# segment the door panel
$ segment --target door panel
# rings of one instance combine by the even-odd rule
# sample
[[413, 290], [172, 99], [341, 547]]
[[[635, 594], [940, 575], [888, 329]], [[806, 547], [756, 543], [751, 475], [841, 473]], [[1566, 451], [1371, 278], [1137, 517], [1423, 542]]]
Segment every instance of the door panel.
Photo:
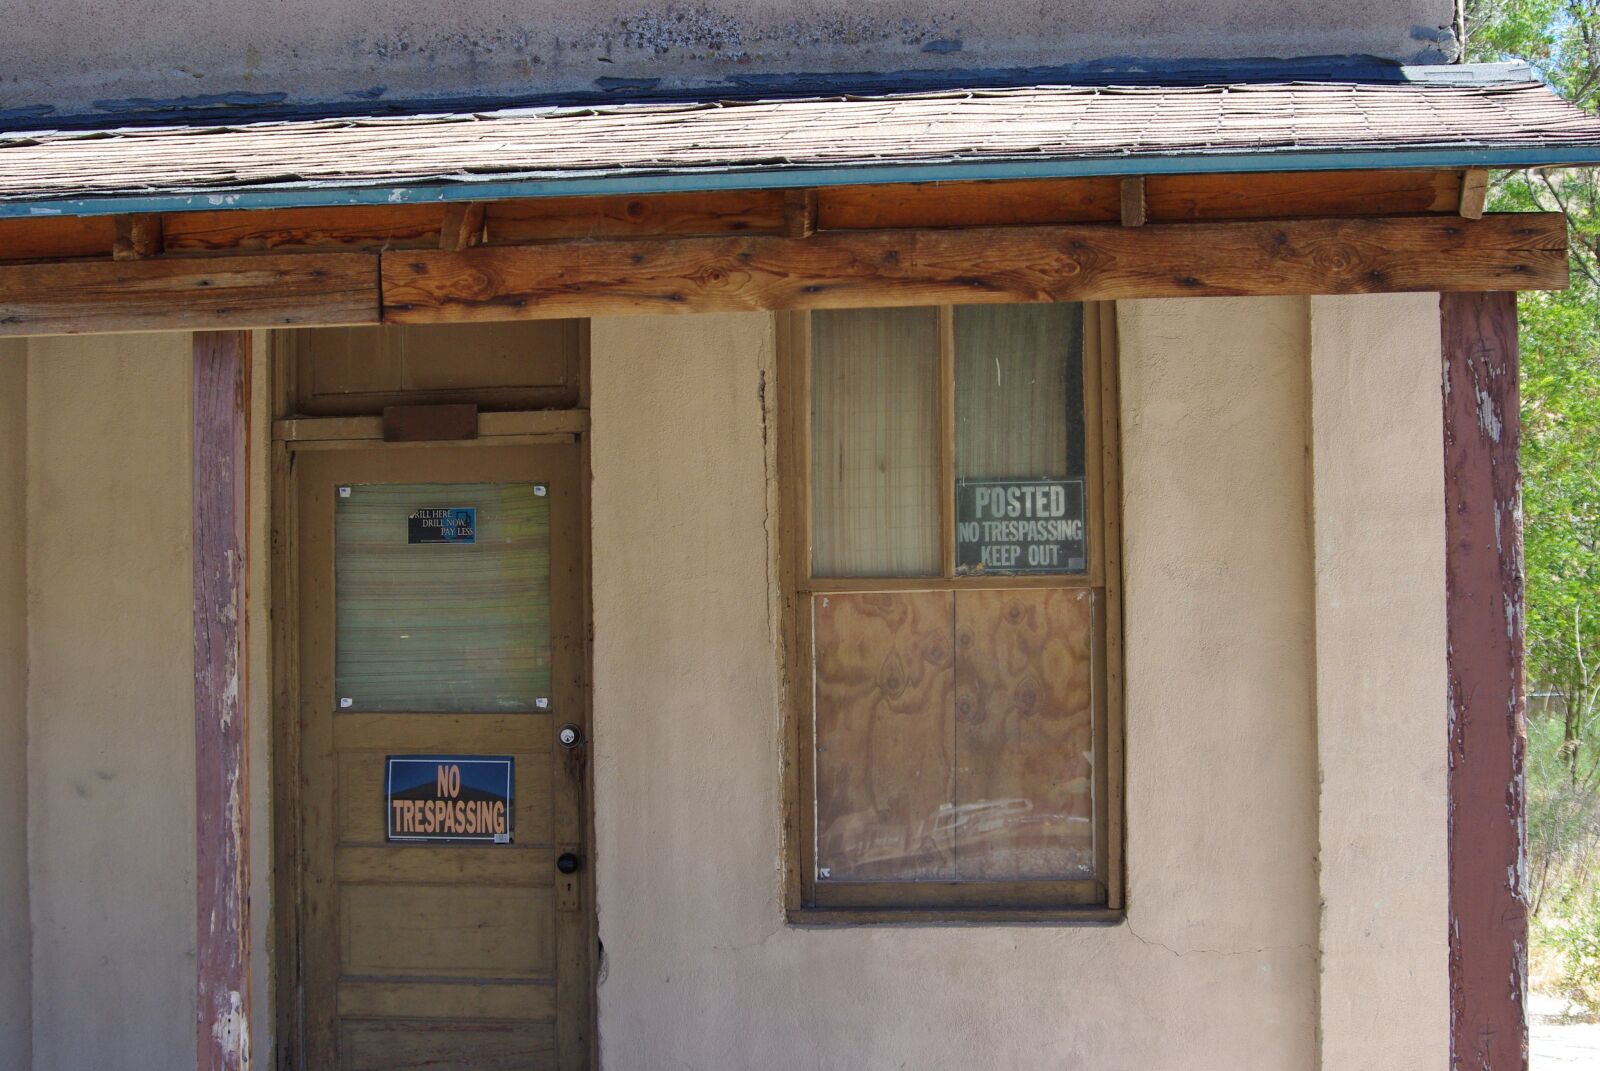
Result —
[[525, 1068], [556, 1066], [556, 1048], [550, 1027], [542, 1025], [524, 1026], [496, 1023], [455, 1026], [429, 1021], [356, 1021], [347, 1021], [342, 1031], [340, 1071], [521, 1071]]
[[[507, 447], [477, 444], [319, 451], [296, 454], [302, 875], [301, 959], [306, 1071], [427, 1068], [484, 1071], [566, 1071], [590, 1066], [592, 898], [588, 867], [566, 876], [556, 868], [562, 852], [584, 859], [586, 749], [556, 746], [559, 728], [575, 723], [587, 738], [579, 469], [576, 446]], [[511, 756], [514, 772], [510, 844], [388, 842], [385, 800], [387, 756]]]

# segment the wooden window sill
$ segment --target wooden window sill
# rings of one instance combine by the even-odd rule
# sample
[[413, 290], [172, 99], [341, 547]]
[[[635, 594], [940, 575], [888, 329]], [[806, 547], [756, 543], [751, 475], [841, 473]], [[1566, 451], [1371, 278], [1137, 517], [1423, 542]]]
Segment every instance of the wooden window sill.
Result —
[[1109, 926], [1121, 925], [1126, 919], [1125, 909], [1101, 907], [1069, 907], [1045, 909], [998, 908], [994, 909], [957, 908], [946, 909], [828, 908], [789, 908], [785, 915], [790, 926], [809, 928], [880, 925], [951, 926], [990, 925]]

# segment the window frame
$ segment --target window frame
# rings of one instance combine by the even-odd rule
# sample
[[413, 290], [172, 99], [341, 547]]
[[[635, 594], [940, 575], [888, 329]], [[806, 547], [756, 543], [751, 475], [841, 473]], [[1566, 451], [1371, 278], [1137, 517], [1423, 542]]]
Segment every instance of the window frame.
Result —
[[[937, 306], [938, 330], [940, 576], [894, 578], [842, 578], [813, 576], [811, 505], [811, 318], [807, 311], [777, 314], [777, 446], [779, 517], [778, 560], [782, 598], [780, 632], [783, 714], [783, 860], [786, 914], [796, 924], [1023, 922], [1120, 922], [1124, 901], [1120, 435], [1115, 312], [1111, 302], [1084, 302], [1083, 307], [1083, 372], [1089, 568], [1085, 573], [1052, 575], [957, 575], [956, 568], [954, 305]], [[1089, 589], [1094, 600], [1095, 879], [1049, 880], [818, 883], [815, 878], [816, 820], [813, 683], [814, 657], [810, 612], [812, 596], [833, 593], [983, 590], [988, 589]]]

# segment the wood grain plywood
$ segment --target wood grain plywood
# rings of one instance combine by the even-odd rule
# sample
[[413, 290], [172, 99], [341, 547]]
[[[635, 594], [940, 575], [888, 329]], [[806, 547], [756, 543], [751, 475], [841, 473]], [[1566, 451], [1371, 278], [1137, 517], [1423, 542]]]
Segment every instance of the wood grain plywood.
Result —
[[953, 595], [948, 591], [815, 596], [817, 865], [832, 880], [878, 878], [910, 880], [954, 877], [947, 825], [954, 791]]
[[956, 756], [954, 841], [957, 876], [966, 879], [1083, 878], [1093, 876], [1093, 698], [1091, 684], [1092, 595], [1086, 590], [994, 590], [958, 591], [955, 604], [955, 752]]

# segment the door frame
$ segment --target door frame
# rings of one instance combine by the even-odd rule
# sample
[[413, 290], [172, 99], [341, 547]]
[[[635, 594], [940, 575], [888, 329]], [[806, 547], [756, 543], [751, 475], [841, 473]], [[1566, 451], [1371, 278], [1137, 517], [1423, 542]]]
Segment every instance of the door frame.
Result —
[[275, 393], [270, 458], [270, 587], [271, 627], [268, 642], [271, 671], [270, 766], [272, 833], [272, 907], [268, 938], [268, 980], [272, 1003], [273, 1049], [268, 1066], [275, 1071], [314, 1071], [305, 1067], [304, 965], [301, 953], [304, 869], [300, 701], [298, 505], [297, 456], [306, 451], [391, 450], [493, 446], [573, 445], [577, 448], [579, 601], [581, 725], [587, 742], [579, 803], [584, 844], [585, 936], [591, 951], [584, 986], [587, 992], [588, 1066], [598, 1067], [597, 981], [601, 965], [595, 896], [594, 839], [592, 546], [589, 422], [587, 408], [479, 414], [478, 438], [430, 442], [384, 442], [381, 417], [286, 418], [290, 403], [286, 389]]

